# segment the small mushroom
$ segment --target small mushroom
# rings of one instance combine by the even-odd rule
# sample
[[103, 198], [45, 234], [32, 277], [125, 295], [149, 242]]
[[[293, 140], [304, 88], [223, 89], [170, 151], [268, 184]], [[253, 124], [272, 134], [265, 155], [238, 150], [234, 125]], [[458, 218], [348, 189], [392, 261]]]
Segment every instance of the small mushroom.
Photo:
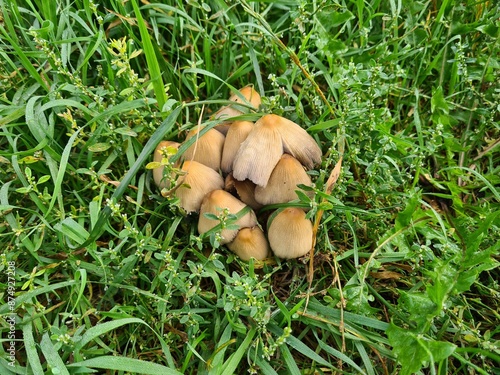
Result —
[[[214, 129], [210, 129], [196, 140], [183, 154], [184, 160], [194, 160], [211, 168], [216, 171], [219, 171], [220, 167], [225, 138], [223, 134]], [[198, 133], [203, 127], [199, 128], [196, 128], [192, 130], [187, 134], [186, 141], [193, 137], [196, 137]]]
[[288, 207], [275, 216], [269, 226], [268, 231], [268, 237], [271, 248], [276, 256], [280, 258], [287, 259], [297, 258], [303, 256], [309, 252], [312, 246], [313, 227], [311, 221], [307, 219], [304, 211], [298, 208], [292, 207]]
[[[214, 190], [205, 197], [201, 205], [198, 223], [198, 232], [201, 234], [205, 233], [212, 229], [219, 224], [218, 220], [212, 219], [205, 216], [206, 213], [219, 216], [222, 210], [227, 209], [229, 214], [236, 214], [246, 207], [245, 204], [224, 190]], [[254, 212], [251, 210], [231, 224], [237, 225], [240, 228], [236, 229], [223, 228], [221, 232], [221, 244], [226, 244], [234, 240], [239, 230], [243, 228], [254, 227], [257, 225], [257, 220]]]
[[283, 146], [280, 134], [272, 123], [266, 121], [264, 116], [256, 122], [252, 130], [248, 135], [246, 139], [241, 145], [233, 161], [233, 175], [235, 179], [242, 181], [248, 179], [260, 186], [266, 186], [269, 178], [273, 170], [283, 153]]
[[242, 142], [244, 142], [248, 135], [254, 127], [254, 123], [249, 121], [234, 121], [229, 127], [227, 132], [226, 137], [224, 144], [222, 153], [221, 166], [221, 170], [226, 174], [232, 171], [233, 167], [233, 162], [236, 155], [240, 147]]
[[284, 152], [291, 154], [293, 156], [303, 164], [308, 170], [313, 168], [315, 164], [319, 164], [321, 161], [322, 154], [321, 150], [314, 139], [302, 128], [297, 124], [283, 117], [272, 114], [264, 116], [266, 121], [275, 124], [277, 130], [280, 134], [282, 139]]
[[234, 178], [231, 173], [226, 176], [225, 183], [225, 190], [231, 192], [235, 192], [239, 199], [256, 211], [264, 206], [255, 200], [255, 191], [256, 185], [251, 181], [247, 179], [243, 181], [239, 181]]
[[227, 246], [230, 250], [237, 254], [241, 259], [247, 261], [254, 257], [257, 260], [262, 260], [268, 257], [270, 252], [269, 244], [262, 230], [257, 226], [251, 228], [242, 228], [238, 233], [232, 242], [228, 243]]
[[238, 116], [244, 113], [242, 110], [244, 107], [237, 104], [242, 104], [241, 103], [252, 106], [256, 109], [260, 106], [261, 102], [261, 98], [257, 91], [250, 85], [248, 85], [239, 90], [239, 92], [231, 95], [229, 100], [235, 102], [236, 104], [231, 104], [223, 107], [214, 114], [216, 119], [225, 117], [229, 117], [227, 118]]
[[255, 124], [254, 127], [240, 147], [233, 162], [233, 175], [238, 180], [249, 179], [260, 186], [265, 187], [272, 172], [283, 153], [288, 153], [295, 157], [300, 163], [310, 169], [316, 164], [321, 162], [321, 150], [312, 137], [303, 129], [298, 125], [291, 121], [278, 115], [270, 114], [262, 116]]
[[182, 170], [186, 173], [178, 177], [177, 182], [177, 187], [175, 191], [175, 195], [180, 201], [180, 206], [188, 213], [194, 212], [199, 210], [204, 197], [213, 190], [222, 189], [224, 186], [224, 181], [221, 175], [212, 169], [202, 164], [195, 161], [185, 161], [182, 166]]
[[[170, 147], [174, 149], [178, 149], [180, 145], [179, 143], [171, 141], [161, 141], [157, 146], [154, 152], [153, 161], [160, 163], [165, 156], [165, 150]], [[163, 166], [152, 169], [153, 179], [156, 185], [161, 189], [162, 189], [168, 186], [165, 180], [164, 171], [164, 166]]]
[[257, 186], [255, 189], [255, 200], [260, 204], [264, 205], [289, 202], [298, 198], [298, 197], [295, 191], [300, 189], [296, 186], [300, 184], [310, 186], [312, 183], [310, 178], [299, 161], [293, 157], [284, 153], [280, 160], [275, 167], [270, 177], [266, 187]]

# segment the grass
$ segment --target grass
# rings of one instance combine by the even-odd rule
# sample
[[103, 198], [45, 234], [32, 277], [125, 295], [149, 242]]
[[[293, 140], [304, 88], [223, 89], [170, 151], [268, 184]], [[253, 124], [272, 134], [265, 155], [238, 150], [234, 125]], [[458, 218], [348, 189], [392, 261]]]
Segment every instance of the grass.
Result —
[[[0, 366], [2, 374], [82, 373], [201, 374], [303, 374], [326, 373], [395, 374], [500, 374], [499, 292], [500, 214], [499, 40], [500, 10], [494, 1], [299, 1], [177, 1], [149, 2], [0, 0], [0, 219], [2, 340]], [[160, 139], [183, 140], [186, 132], [223, 105], [233, 90], [251, 83], [265, 97], [260, 113], [277, 113], [299, 123], [319, 142], [324, 154], [323, 163], [313, 173], [315, 199], [308, 201], [310, 217], [319, 221], [311, 287], [308, 282], [308, 259], [246, 263], [197, 234], [194, 218], [184, 216], [175, 199], [162, 197], [152, 183], [146, 164]], [[326, 193], [328, 177], [342, 156], [342, 170], [331, 194]]]

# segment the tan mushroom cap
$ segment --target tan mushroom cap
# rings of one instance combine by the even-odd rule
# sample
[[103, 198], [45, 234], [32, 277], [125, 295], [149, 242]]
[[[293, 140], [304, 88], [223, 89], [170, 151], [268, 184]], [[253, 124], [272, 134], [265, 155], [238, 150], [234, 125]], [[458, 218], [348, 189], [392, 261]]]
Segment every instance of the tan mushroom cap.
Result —
[[202, 164], [195, 161], [185, 161], [182, 166], [182, 170], [186, 173], [183, 175], [178, 177], [177, 181], [177, 185], [181, 185], [175, 190], [175, 195], [180, 201], [180, 205], [187, 213], [196, 212], [200, 209], [203, 199], [207, 194], [214, 190], [221, 189], [224, 187], [224, 180], [221, 175], [210, 168]]
[[[157, 146], [154, 152], [153, 157], [153, 161], [158, 163], [162, 161], [164, 155], [162, 150], [167, 149], [165, 148], [171, 147], [177, 149], [179, 148], [180, 144], [176, 142], [170, 141], [161, 141]], [[153, 169], [152, 171], [154, 183], [161, 189], [168, 187], [164, 177], [164, 167], [162, 166]]]
[[[236, 214], [246, 207], [244, 203], [227, 192], [223, 190], [214, 190], [205, 197], [201, 205], [198, 223], [198, 232], [201, 234], [205, 233], [212, 229], [219, 224], [219, 221], [205, 217], [205, 213], [220, 215], [221, 211], [226, 208], [230, 214]], [[250, 210], [232, 224], [239, 226], [239, 229], [223, 229], [221, 232], [221, 244], [226, 244], [234, 240], [239, 230], [243, 228], [254, 227], [257, 225], [257, 220], [254, 212]]]
[[276, 215], [269, 226], [268, 233], [268, 237], [271, 248], [276, 256], [280, 258], [287, 259], [297, 258], [303, 256], [309, 252], [312, 246], [313, 227], [311, 221], [307, 219], [304, 211], [298, 208], [290, 207], [285, 209]]
[[[239, 94], [232, 94], [228, 100], [232, 101], [236, 103], [240, 103], [253, 106], [256, 110], [260, 106], [261, 102], [261, 98], [259, 94], [253, 87], [254, 86], [248, 85], [239, 90]], [[243, 114], [242, 107], [235, 105], [228, 105], [223, 107], [215, 113], [215, 118], [230, 117], [234, 117]]]
[[269, 114], [263, 116], [255, 123], [254, 127], [240, 147], [233, 162], [233, 175], [238, 180], [249, 179], [260, 186], [265, 187], [273, 170], [283, 153], [288, 153], [293, 156], [303, 165], [308, 169], [312, 169], [314, 165], [320, 163], [322, 154], [321, 150], [312, 137], [303, 129], [298, 125], [291, 121], [278, 115]]
[[224, 173], [228, 173], [232, 171], [233, 167], [233, 162], [236, 155], [241, 145], [245, 140], [253, 128], [255, 123], [248, 121], [235, 121], [231, 123], [228, 129], [225, 140], [222, 153], [221, 165], [221, 169]]
[[321, 162], [322, 154], [321, 150], [315, 140], [302, 128], [297, 124], [283, 117], [273, 114], [269, 114], [260, 119], [261, 120], [274, 124], [282, 139], [284, 152], [288, 153], [295, 157], [303, 165], [309, 170], [313, 168], [315, 164], [319, 164]]
[[264, 206], [255, 200], [255, 190], [256, 186], [253, 182], [249, 180], [239, 181], [235, 179], [231, 173], [226, 176], [225, 181], [225, 190], [231, 192], [235, 192], [238, 197], [241, 201], [249, 206], [256, 211]]
[[300, 162], [293, 157], [287, 154], [283, 154], [283, 155], [275, 167], [270, 177], [266, 187], [257, 186], [254, 193], [255, 199], [257, 202], [263, 205], [282, 203], [289, 202], [298, 198], [298, 197], [295, 191], [300, 189], [296, 186], [300, 184], [311, 186], [312, 184], [311, 179]]
[[[224, 148], [225, 137], [222, 133], [214, 129], [210, 129], [197, 140], [184, 152], [183, 156], [184, 160], [191, 160], [196, 161], [209, 167], [216, 171], [219, 171], [221, 162], [223, 146]], [[203, 127], [192, 129], [186, 136], [186, 141], [193, 137], [195, 137]]]
[[227, 244], [228, 248], [239, 256], [243, 260], [247, 261], [254, 257], [257, 260], [262, 260], [268, 257], [270, 253], [270, 249], [269, 244], [262, 230], [257, 226], [250, 228], [244, 228], [240, 230], [233, 241]]
[[248, 179], [260, 186], [266, 186], [270, 176], [273, 170], [283, 153], [283, 147], [280, 133], [278, 132], [273, 124], [266, 121], [261, 121], [265, 116], [255, 123], [254, 127], [240, 147], [233, 161], [233, 175], [235, 179], [242, 181]]

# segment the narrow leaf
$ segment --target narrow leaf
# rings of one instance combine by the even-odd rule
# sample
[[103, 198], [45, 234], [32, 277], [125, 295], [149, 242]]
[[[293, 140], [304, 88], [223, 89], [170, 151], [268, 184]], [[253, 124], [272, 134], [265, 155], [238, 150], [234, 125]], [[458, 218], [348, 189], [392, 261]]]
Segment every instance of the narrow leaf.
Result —
[[182, 375], [181, 373], [174, 369], [155, 363], [132, 358], [113, 356], [102, 356], [67, 365], [70, 367], [86, 367], [110, 370], [124, 371], [128, 373], [134, 373], [152, 375]]

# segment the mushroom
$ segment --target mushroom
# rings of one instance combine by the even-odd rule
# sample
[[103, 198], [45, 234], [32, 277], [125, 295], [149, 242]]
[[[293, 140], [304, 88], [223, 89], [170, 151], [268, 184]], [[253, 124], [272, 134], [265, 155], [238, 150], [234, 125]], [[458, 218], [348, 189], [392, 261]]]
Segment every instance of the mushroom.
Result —
[[304, 211], [298, 208], [292, 207], [288, 207], [276, 215], [272, 220], [268, 229], [268, 237], [271, 249], [277, 257], [287, 259], [297, 258], [303, 256], [309, 252], [312, 246], [313, 228], [311, 221], [307, 219]]
[[[168, 148], [178, 149], [180, 145], [179, 143], [171, 141], [161, 141], [157, 146], [154, 152], [153, 157], [153, 161], [156, 162], [161, 163], [164, 157], [167, 157]], [[153, 179], [156, 185], [161, 189], [167, 187], [167, 183], [165, 180], [164, 171], [165, 167], [163, 165], [152, 170], [153, 175]]]
[[277, 115], [269, 114], [267, 121], [274, 121], [277, 125], [277, 129], [282, 138], [284, 152], [288, 153], [295, 157], [303, 165], [309, 170], [313, 168], [315, 164], [319, 164], [321, 162], [322, 152], [315, 140], [302, 128], [297, 124], [287, 119]]
[[[210, 129], [196, 140], [183, 154], [184, 160], [194, 160], [211, 168], [216, 171], [219, 171], [221, 162], [222, 152], [224, 146], [225, 136], [215, 129]], [[198, 132], [204, 127], [196, 128], [192, 130], [187, 134], [186, 141], [193, 137], [197, 136]]]
[[235, 179], [242, 181], [248, 179], [260, 186], [266, 186], [272, 171], [283, 153], [283, 147], [281, 137], [273, 124], [266, 121], [264, 116], [255, 123], [254, 127], [240, 147], [233, 161], [233, 175]]
[[298, 125], [291, 121], [278, 115], [270, 114], [262, 116], [255, 124], [254, 127], [240, 147], [236, 156], [233, 162], [233, 176], [238, 180], [249, 179], [260, 186], [265, 187], [272, 172], [277, 163], [284, 152], [288, 153], [295, 157], [300, 163], [310, 169], [316, 164], [321, 162], [321, 150], [312, 137], [303, 129]]
[[[219, 221], [205, 216], [205, 214], [220, 215], [222, 210], [227, 209], [229, 214], [236, 214], [246, 207], [245, 204], [224, 190], [215, 190], [211, 192], [204, 198], [200, 208], [200, 213], [198, 223], [198, 232], [201, 234], [205, 233], [212, 229], [219, 224]], [[257, 224], [257, 220], [255, 214], [252, 210], [250, 210], [232, 224], [237, 225], [239, 229], [226, 228], [222, 228], [221, 235], [222, 239], [219, 243], [226, 244], [234, 240], [239, 230], [243, 228], [255, 227]]]
[[262, 260], [268, 257], [270, 252], [269, 244], [262, 230], [257, 226], [251, 228], [242, 228], [238, 233], [232, 242], [228, 243], [227, 246], [230, 250], [237, 254], [241, 259], [247, 261], [254, 257], [257, 260]]
[[224, 173], [228, 173], [232, 171], [234, 159], [239, 149], [242, 142], [246, 139], [248, 135], [254, 127], [254, 123], [249, 121], [234, 121], [229, 127], [226, 136], [223, 148], [222, 154], [221, 165], [221, 169]]
[[180, 201], [180, 206], [188, 213], [194, 212], [199, 210], [204, 197], [213, 190], [222, 189], [224, 186], [224, 181], [221, 175], [212, 169], [202, 164], [195, 161], [185, 161], [182, 166], [182, 170], [186, 173], [178, 177], [177, 182], [177, 187], [175, 191], [175, 195]]
[[239, 199], [256, 211], [264, 206], [255, 200], [255, 191], [256, 185], [251, 181], [247, 179], [243, 181], [239, 181], [235, 179], [231, 173], [226, 176], [225, 183], [225, 190], [231, 192], [235, 192]]
[[273, 170], [266, 187], [257, 186], [254, 193], [255, 201], [263, 205], [281, 203], [285, 203], [297, 199], [298, 197], [295, 191], [299, 189], [297, 185], [301, 184], [309, 186], [312, 185], [311, 179], [299, 161], [293, 157], [287, 154], [283, 154], [283, 155]]
[[241, 109], [245, 108], [238, 104], [242, 103], [253, 107], [256, 109], [260, 106], [261, 102], [261, 98], [257, 91], [250, 85], [248, 85], [239, 90], [239, 92], [231, 95], [229, 100], [236, 103], [234, 104], [230, 104], [221, 108], [220, 110], [216, 112], [214, 117], [217, 119], [219, 118], [228, 117], [228, 118], [238, 116], [244, 113]]

